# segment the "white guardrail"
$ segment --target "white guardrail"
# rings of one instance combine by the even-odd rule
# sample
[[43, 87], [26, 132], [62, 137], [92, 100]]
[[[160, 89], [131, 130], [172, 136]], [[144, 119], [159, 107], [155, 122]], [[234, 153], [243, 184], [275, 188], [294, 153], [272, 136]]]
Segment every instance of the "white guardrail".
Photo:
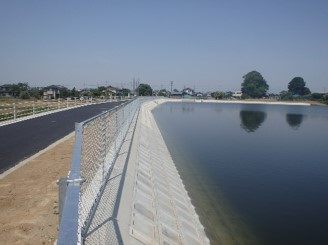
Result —
[[85, 99], [79, 98], [69, 99], [71, 98], [65, 99], [61, 99], [42, 101], [29, 101], [8, 103], [0, 103], [0, 125], [12, 121], [16, 121], [25, 118], [29, 116], [35, 116], [56, 111], [57, 110], [62, 110], [69, 109], [74, 107], [99, 103], [111, 102], [112, 101], [128, 99], [128, 97], [116, 97], [116, 96], [109, 99], [103, 99], [93, 98]]

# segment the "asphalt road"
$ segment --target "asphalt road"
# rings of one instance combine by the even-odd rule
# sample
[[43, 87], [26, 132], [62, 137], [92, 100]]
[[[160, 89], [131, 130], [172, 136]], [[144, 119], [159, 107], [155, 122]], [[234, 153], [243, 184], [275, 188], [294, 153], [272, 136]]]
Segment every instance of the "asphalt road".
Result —
[[75, 122], [81, 122], [105, 111], [109, 110], [122, 103], [123, 102], [110, 102], [108, 103], [98, 104], [81, 107], [55, 113], [15, 123], [0, 127], [0, 173], [1, 173], [17, 164], [21, 161], [31, 156], [74, 131]]

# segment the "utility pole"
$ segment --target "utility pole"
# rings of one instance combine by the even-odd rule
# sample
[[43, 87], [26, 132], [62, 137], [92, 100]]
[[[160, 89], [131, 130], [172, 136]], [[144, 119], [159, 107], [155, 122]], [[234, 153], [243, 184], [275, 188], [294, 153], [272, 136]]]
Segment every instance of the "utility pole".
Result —
[[133, 91], [135, 95], [136, 93], [137, 86], [137, 82], [134, 76], [133, 78], [133, 82], [132, 80], [133, 86]]
[[173, 81], [171, 81], [171, 95], [172, 93]]

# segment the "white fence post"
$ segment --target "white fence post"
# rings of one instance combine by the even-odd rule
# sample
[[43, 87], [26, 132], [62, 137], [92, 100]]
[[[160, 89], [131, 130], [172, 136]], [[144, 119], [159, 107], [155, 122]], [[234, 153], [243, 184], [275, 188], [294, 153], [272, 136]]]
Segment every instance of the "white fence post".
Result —
[[13, 103], [13, 115], [15, 121], [16, 119], [16, 105], [17, 104]]

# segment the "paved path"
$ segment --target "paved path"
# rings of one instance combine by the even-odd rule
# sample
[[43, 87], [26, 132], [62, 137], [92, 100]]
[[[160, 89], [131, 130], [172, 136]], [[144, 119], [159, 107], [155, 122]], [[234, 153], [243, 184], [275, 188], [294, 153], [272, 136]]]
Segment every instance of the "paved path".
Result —
[[43, 116], [7, 125], [0, 127], [0, 173], [1, 173], [25, 159], [45, 148], [52, 143], [60, 139], [74, 131], [74, 122], [80, 122], [99, 114], [104, 111], [109, 110], [124, 102], [108, 102], [110, 103], [97, 104], [86, 106], [58, 112]]

